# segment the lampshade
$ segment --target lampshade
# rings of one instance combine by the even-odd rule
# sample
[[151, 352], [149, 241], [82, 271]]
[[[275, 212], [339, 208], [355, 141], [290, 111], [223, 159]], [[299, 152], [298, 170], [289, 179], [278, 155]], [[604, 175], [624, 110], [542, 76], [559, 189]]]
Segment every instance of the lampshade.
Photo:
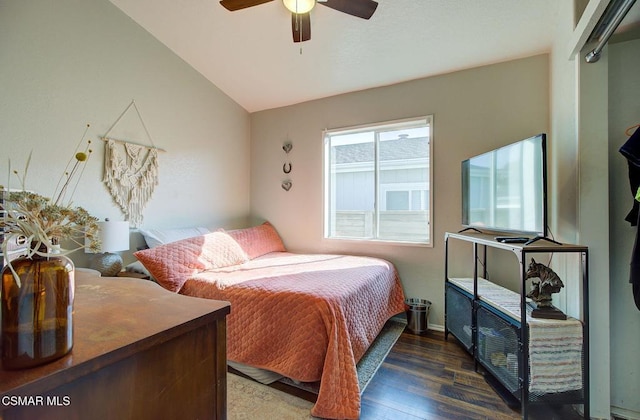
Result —
[[101, 242], [100, 252], [115, 252], [129, 249], [129, 221], [111, 221], [107, 220], [103, 222], [98, 222], [99, 229], [99, 233], [98, 237]]
[[111, 253], [113, 252], [129, 250], [129, 221], [110, 221], [107, 219], [103, 222], [98, 222], [98, 229], [99, 227], [98, 237], [101, 241], [100, 254], [96, 254], [91, 263], [90, 268], [97, 270], [104, 276], [116, 276], [122, 269], [123, 265], [123, 261], [120, 255]]
[[286, 8], [293, 13], [300, 14], [307, 13], [312, 10], [315, 5], [315, 0], [282, 0]]

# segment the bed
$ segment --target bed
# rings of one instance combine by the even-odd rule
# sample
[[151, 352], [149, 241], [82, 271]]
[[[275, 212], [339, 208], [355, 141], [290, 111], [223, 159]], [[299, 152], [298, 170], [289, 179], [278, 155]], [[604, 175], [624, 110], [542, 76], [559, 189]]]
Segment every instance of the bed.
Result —
[[276, 373], [299, 382], [320, 382], [318, 397], [311, 414], [317, 417], [354, 419], [360, 416], [360, 395], [356, 367], [357, 363], [390, 317], [404, 311], [404, 297], [397, 271], [390, 262], [378, 258], [324, 254], [298, 254], [287, 252], [275, 229], [268, 222], [262, 225], [228, 232], [218, 231], [136, 252], [136, 256], [162, 286], [174, 292], [196, 297], [230, 301], [231, 312], [227, 319], [228, 358], [230, 362]]

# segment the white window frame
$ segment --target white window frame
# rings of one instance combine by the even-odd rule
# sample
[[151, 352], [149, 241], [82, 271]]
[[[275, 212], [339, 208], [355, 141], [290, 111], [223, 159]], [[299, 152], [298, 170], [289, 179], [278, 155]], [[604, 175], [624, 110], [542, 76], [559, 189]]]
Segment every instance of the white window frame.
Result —
[[[433, 247], [433, 158], [433, 114], [419, 117], [375, 123], [358, 126], [324, 130], [323, 137], [323, 238], [327, 240], [350, 241], [372, 243], [390, 243], [403, 245], [424, 246]], [[377, 238], [365, 238], [332, 236], [330, 232], [331, 196], [331, 186], [330, 153], [329, 139], [331, 135], [348, 134], [378, 130], [383, 131], [415, 125], [420, 123], [428, 125], [429, 148], [428, 167], [427, 193], [428, 201], [428, 222], [427, 233], [428, 237], [426, 241], [410, 241], [392, 240]], [[376, 146], [375, 167], [375, 197], [380, 197], [379, 165]], [[382, 204], [375, 201], [375, 219], [379, 218], [379, 210]], [[384, 190], [389, 188], [384, 186]], [[411, 190], [416, 188], [407, 188]]]

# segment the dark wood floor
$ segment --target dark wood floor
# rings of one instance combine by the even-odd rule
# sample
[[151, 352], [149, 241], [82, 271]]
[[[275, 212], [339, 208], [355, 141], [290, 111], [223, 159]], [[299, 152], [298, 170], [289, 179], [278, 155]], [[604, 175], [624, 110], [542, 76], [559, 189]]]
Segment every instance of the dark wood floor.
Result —
[[[518, 406], [515, 410], [509, 407], [485, 380], [483, 375], [475, 371], [473, 359], [451, 334], [446, 342], [442, 332], [429, 331], [422, 335], [416, 335], [406, 330], [404, 331], [363, 393], [361, 405], [361, 420], [513, 420], [522, 418]], [[529, 408], [529, 420], [577, 420], [583, 418], [571, 406], [555, 407], [546, 407], [538, 405]], [[315, 402], [316, 395], [275, 381], [271, 386], [302, 398]]]
[[[487, 383], [482, 375], [474, 371], [473, 359], [458, 343], [451, 334], [446, 342], [443, 333], [429, 331], [420, 337], [405, 330], [363, 393], [361, 415], [362, 420], [376, 419], [402, 420], [425, 419], [443, 420], [462, 419], [521, 419], [521, 412], [512, 410]], [[582, 418], [569, 407], [559, 408], [537, 406], [529, 411], [529, 419], [560, 420], [572, 420]]]

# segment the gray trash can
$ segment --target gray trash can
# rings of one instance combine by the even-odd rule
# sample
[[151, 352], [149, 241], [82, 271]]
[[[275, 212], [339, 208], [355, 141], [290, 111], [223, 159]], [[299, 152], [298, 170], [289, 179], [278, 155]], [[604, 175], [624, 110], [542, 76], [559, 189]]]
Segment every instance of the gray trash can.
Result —
[[420, 334], [427, 331], [428, 327], [428, 319], [431, 303], [430, 301], [423, 299], [409, 298], [405, 299], [407, 323], [408, 323], [407, 327], [412, 333]]

